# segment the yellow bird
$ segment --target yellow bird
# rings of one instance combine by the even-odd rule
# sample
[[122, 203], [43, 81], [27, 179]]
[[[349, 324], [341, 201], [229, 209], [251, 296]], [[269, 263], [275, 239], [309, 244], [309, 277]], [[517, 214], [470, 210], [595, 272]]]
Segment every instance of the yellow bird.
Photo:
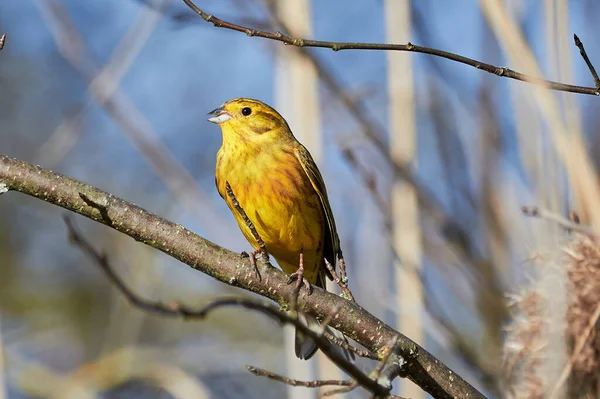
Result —
[[[226, 193], [226, 182], [230, 185], [234, 195], [264, 242], [267, 252], [273, 256], [283, 271], [297, 279], [305, 278], [309, 283], [325, 289], [326, 283], [325, 276], [332, 278], [324, 263], [324, 257], [334, 266], [341, 253], [336, 227], [323, 179], [309, 152], [294, 136], [284, 118], [274, 109], [260, 101], [246, 98], [239, 98], [228, 101], [210, 113], [209, 121], [221, 126], [223, 142], [217, 155], [216, 174], [216, 187], [231, 210], [243, 234], [257, 252], [260, 248], [250, 230]], [[316, 343], [302, 336], [297, 330], [295, 349], [297, 357], [308, 360], [317, 350]], [[303, 258], [303, 270], [299, 270], [301, 253]]]

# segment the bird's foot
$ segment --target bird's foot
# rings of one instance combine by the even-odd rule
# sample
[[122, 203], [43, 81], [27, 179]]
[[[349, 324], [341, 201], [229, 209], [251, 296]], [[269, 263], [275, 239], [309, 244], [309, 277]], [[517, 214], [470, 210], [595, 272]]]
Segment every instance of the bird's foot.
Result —
[[299, 267], [296, 272], [290, 274], [288, 279], [287, 284], [291, 284], [295, 279], [296, 283], [296, 292], [299, 292], [303, 284], [306, 287], [308, 295], [312, 294], [313, 290], [312, 286], [304, 276], [304, 262], [303, 253], [300, 253], [300, 258]]

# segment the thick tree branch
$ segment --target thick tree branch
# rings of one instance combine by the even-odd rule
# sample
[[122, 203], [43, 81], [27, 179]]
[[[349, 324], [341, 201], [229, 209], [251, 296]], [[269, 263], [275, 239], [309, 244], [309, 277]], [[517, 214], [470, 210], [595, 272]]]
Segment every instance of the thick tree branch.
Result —
[[[273, 300], [281, 305], [286, 305], [294, 293], [294, 286], [286, 284], [288, 275], [277, 269], [261, 265], [262, 280], [255, 279], [252, 269], [246, 259], [194, 234], [182, 226], [163, 219], [117, 197], [84, 183], [0, 154], [0, 185], [4, 184], [9, 190], [21, 192], [87, 217], [100, 223], [109, 224], [112, 228], [165, 253], [202, 272], [230, 285], [242, 288]], [[311, 314], [323, 320], [329, 318], [331, 326], [382, 357], [387, 350], [387, 345], [397, 339], [396, 348], [389, 363], [401, 365], [403, 375], [410, 379], [435, 398], [485, 398], [482, 394], [425, 350], [375, 317], [357, 304], [315, 287], [312, 295], [300, 294], [297, 301], [298, 311]]]
[[543, 79], [515, 71], [505, 67], [500, 67], [479, 61], [453, 53], [433, 48], [418, 46], [411, 43], [403, 44], [391, 44], [348, 42], [334, 42], [296, 38], [285, 35], [280, 32], [270, 32], [251, 28], [225, 21], [205, 12], [199, 8], [190, 0], [183, 0], [189, 7], [207, 22], [212, 23], [215, 27], [228, 29], [244, 33], [250, 36], [254, 36], [268, 39], [299, 47], [308, 47], [327, 48], [334, 51], [349, 50], [380, 50], [413, 52], [426, 54], [447, 59], [474, 67], [496, 75], [537, 85], [553, 90], [600, 96], [600, 89], [592, 87], [577, 86]]

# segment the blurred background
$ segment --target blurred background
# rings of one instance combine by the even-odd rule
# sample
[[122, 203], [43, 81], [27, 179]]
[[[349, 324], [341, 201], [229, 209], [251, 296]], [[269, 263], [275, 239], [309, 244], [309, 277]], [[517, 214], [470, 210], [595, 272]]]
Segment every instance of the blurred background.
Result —
[[[213, 27], [200, 19], [180, 0], [3, 0], [0, 4], [0, 32], [7, 32], [6, 48], [0, 53], [0, 153], [75, 177], [176, 222], [233, 251], [250, 249], [214, 186], [215, 157], [221, 142], [220, 128], [207, 122], [205, 113], [234, 97], [254, 97], [276, 107], [315, 157], [326, 181], [350, 275], [350, 287], [361, 305], [429, 350], [491, 398], [598, 397], [598, 339], [591, 319], [596, 302], [577, 293], [600, 292], [587, 272], [598, 269], [596, 244], [564, 232], [555, 222], [524, 217], [520, 207], [532, 204], [562, 217], [576, 209], [584, 224], [598, 221], [595, 205], [599, 106], [596, 97], [547, 91], [442, 59], [420, 54], [297, 48]], [[321, 354], [308, 362], [295, 361], [288, 331], [260, 315], [236, 309], [223, 310], [202, 321], [185, 321], [146, 314], [129, 305], [88, 258], [69, 245], [60, 209], [13, 192], [0, 198], [0, 398], [313, 398], [319, 391], [290, 387], [248, 374], [246, 363], [299, 379], [344, 378]], [[197, 6], [221, 19], [255, 28], [326, 40], [407, 43], [433, 47], [561, 82], [593, 87], [593, 80], [571, 38], [577, 33], [593, 62], [600, 66], [600, 43], [596, 40], [600, 3], [593, 0], [456, 0], [451, 2], [394, 0], [197, 0]], [[105, 227], [78, 217], [76, 221], [96, 248], [106, 250], [121, 277], [145, 298], [200, 306], [221, 295], [246, 295]], [[413, 398], [426, 397], [419, 388], [396, 380], [394, 393]], [[581, 362], [572, 359], [579, 336], [590, 336]], [[579, 283], [574, 291], [572, 269], [580, 266]], [[346, 397], [368, 397], [359, 389]], [[368, 372], [375, 364], [359, 361]]]

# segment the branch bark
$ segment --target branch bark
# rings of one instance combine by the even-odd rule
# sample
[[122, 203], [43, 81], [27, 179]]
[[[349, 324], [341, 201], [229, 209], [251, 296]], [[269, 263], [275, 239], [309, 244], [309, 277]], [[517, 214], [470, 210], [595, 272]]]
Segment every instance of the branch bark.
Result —
[[[5, 186], [10, 191], [18, 191], [84, 216], [110, 227], [171, 256], [191, 267], [229, 285], [239, 287], [270, 299], [285, 307], [294, 294], [294, 286], [287, 284], [288, 275], [277, 269], [261, 264], [261, 280], [256, 279], [248, 260], [193, 233], [182, 226], [169, 221], [90, 185], [7, 156], [0, 155], [0, 186]], [[302, 291], [297, 299], [297, 310], [330, 321], [330, 325], [383, 358], [389, 342], [397, 341], [396, 349], [390, 361], [402, 367], [402, 375], [410, 379], [435, 398], [485, 398], [481, 393], [424, 349], [371, 314], [357, 304], [316, 287], [310, 297]]]

